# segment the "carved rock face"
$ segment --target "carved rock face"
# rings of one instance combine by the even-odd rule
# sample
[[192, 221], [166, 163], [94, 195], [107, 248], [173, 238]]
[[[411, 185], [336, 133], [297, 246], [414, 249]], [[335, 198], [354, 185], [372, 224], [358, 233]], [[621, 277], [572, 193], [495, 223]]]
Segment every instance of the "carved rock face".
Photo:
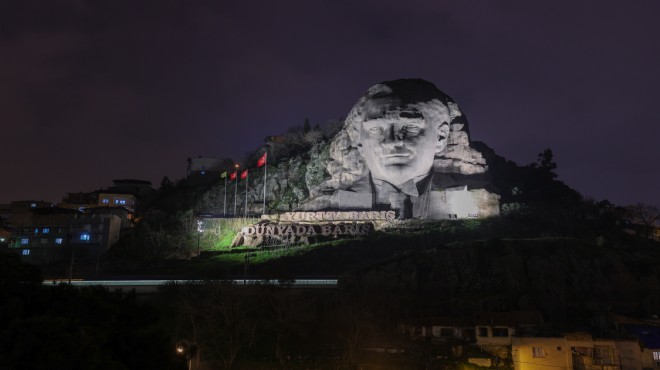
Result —
[[[419, 104], [402, 105], [399, 99], [394, 97], [386, 99], [373, 98], [365, 104], [365, 116], [363, 122], [356, 122], [354, 126], [359, 126], [359, 137], [357, 147], [359, 152], [365, 160], [373, 178], [386, 181], [396, 185], [425, 176], [431, 171], [435, 155], [441, 152], [446, 146], [447, 136], [449, 129], [449, 114], [439, 115], [424, 114], [424, 110], [420, 109]], [[443, 108], [437, 101], [438, 108]]]
[[331, 177], [309, 191], [311, 198], [301, 204], [300, 209], [307, 210], [336, 209], [368, 209], [386, 206], [398, 212], [400, 218], [456, 218], [458, 213], [452, 197], [443, 193], [448, 187], [464, 186], [466, 194], [460, 203], [467, 217], [495, 215], [499, 212], [496, 194], [475, 192], [484, 185], [483, 179], [471, 179], [463, 184], [445, 179], [455, 174], [474, 177], [486, 172], [486, 162], [481, 154], [470, 146], [468, 125], [462, 113], [453, 100], [430, 83], [422, 80], [396, 80], [374, 85], [360, 98], [347, 116], [344, 126], [330, 144], [329, 157], [326, 168]]

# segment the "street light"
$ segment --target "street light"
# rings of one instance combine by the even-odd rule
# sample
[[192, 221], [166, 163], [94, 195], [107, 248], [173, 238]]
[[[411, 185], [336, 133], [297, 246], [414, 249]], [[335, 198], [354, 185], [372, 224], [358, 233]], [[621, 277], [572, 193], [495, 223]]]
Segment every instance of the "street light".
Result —
[[185, 358], [188, 364], [188, 370], [192, 370], [192, 359], [196, 356], [198, 348], [196, 344], [192, 344], [187, 341], [183, 340], [176, 343], [175, 348], [176, 354]]
[[201, 235], [203, 232], [204, 231], [203, 222], [202, 220], [197, 220], [197, 248], [198, 255], [197, 253], [198, 258], [201, 252], [200, 249], [200, 239]]

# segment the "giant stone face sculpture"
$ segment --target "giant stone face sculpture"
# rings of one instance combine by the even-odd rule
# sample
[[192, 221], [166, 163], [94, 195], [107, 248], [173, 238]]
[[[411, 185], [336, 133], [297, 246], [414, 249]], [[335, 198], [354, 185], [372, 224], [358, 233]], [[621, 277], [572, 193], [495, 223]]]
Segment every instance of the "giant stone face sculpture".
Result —
[[301, 206], [302, 210], [396, 210], [398, 218], [439, 219], [493, 216], [499, 213], [499, 197], [489, 187], [486, 162], [479, 152], [470, 147], [467, 121], [453, 100], [426, 80], [405, 79], [385, 82], [372, 86], [357, 102], [348, 115], [343, 128], [332, 141], [327, 169], [331, 177], [310, 191], [311, 197]]

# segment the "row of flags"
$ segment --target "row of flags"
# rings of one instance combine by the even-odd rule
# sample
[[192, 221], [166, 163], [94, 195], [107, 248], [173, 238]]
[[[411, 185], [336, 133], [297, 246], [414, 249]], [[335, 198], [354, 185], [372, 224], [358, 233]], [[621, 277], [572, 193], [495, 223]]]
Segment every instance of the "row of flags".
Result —
[[[256, 166], [259, 167], [265, 166], [264, 169], [264, 178], [263, 197], [262, 214], [265, 214], [266, 210], [266, 194], [267, 172], [267, 151], [259, 159]], [[235, 186], [234, 205], [234, 217], [236, 217], [237, 206], [238, 178], [237, 180], [238, 172], [238, 168], [234, 172], [229, 175], [229, 179], [232, 181], [236, 180]], [[219, 176], [225, 180], [224, 195], [224, 215], [227, 216], [227, 171], [225, 171]], [[245, 183], [245, 201], [244, 216], [247, 217], [248, 213], [248, 180]], [[245, 169], [240, 175], [240, 179], [248, 179], [248, 169]]]
[[[267, 152], [265, 152], [259, 159], [257, 162], [257, 167], [259, 168], [265, 165], [267, 161]], [[235, 170], [235, 171], [229, 174], [229, 179], [232, 181], [236, 180], [237, 176], [239, 176], [238, 174], [238, 170]], [[245, 170], [241, 172], [240, 177], [241, 180], [246, 179], [248, 176], [248, 169], [246, 168]], [[225, 172], [221, 173], [220, 178], [226, 178], [228, 174], [227, 171], [223, 171]]]

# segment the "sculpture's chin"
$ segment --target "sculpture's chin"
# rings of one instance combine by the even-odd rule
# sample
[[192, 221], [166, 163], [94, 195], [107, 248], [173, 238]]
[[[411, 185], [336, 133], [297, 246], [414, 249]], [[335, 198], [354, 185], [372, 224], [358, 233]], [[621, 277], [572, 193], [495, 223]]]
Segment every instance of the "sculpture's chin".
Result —
[[408, 164], [391, 164], [384, 167], [380, 174], [374, 174], [374, 177], [379, 178], [388, 182], [395, 185], [404, 183], [409, 180], [414, 179], [418, 177], [428, 173], [431, 169], [429, 168], [424, 171], [417, 167], [412, 166]]
[[385, 167], [392, 166], [410, 166], [413, 161], [413, 157], [407, 155], [405, 156], [393, 156], [385, 157], [383, 161], [384, 161], [384, 165]]

